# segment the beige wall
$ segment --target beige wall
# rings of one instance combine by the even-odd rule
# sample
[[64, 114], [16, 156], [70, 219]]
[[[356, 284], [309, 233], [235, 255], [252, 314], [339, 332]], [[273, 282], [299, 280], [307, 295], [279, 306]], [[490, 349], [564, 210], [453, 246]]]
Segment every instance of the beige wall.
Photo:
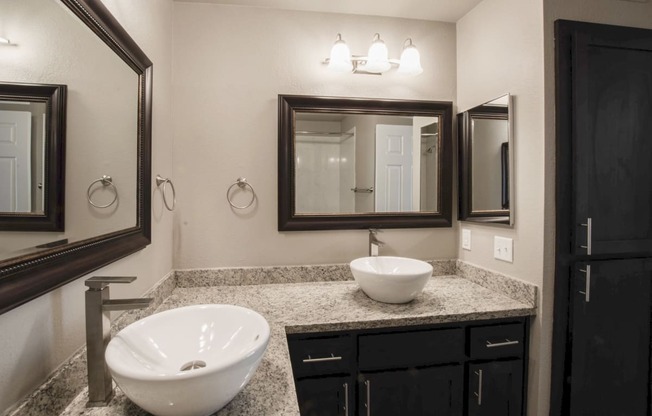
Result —
[[[258, 8], [189, 3], [176, 3], [174, 33], [174, 164], [178, 201], [178, 213], [175, 217], [175, 265], [179, 268], [331, 263], [346, 262], [367, 253], [368, 235], [364, 230], [278, 233], [277, 227], [277, 94], [293, 94], [416, 99], [454, 101], [456, 93], [455, 25], [451, 24], [401, 19], [273, 10]], [[339, 74], [333, 73], [320, 63], [328, 54], [339, 31], [355, 55], [365, 53], [375, 32], [380, 32], [393, 57], [398, 57], [404, 40], [410, 36], [421, 52], [425, 72], [418, 77], [404, 78], [393, 72], [382, 76]], [[380, 238], [387, 243], [382, 254], [396, 254], [422, 258], [448, 258], [456, 256], [456, 231], [449, 229], [386, 230]], [[256, 190], [258, 199], [254, 208], [243, 211], [232, 211], [225, 198], [226, 189], [240, 176], [245, 176]]]
[[[48, 375], [84, 344], [84, 291], [83, 278], [63, 287], [0, 316], [0, 414], [5, 411], [43, 382]], [[153, 174], [160, 173], [165, 176], [172, 175], [171, 100], [170, 88], [171, 82], [172, 0], [104, 0], [104, 2], [154, 63], [153, 148]], [[93, 275], [138, 275], [138, 280], [130, 285], [116, 286], [112, 293], [115, 297], [139, 297], [172, 269], [172, 215], [163, 209], [159, 192], [154, 190], [152, 206], [153, 244], [144, 250], [97, 271]]]
[[[548, 308], [551, 309], [554, 292], [554, 262], [555, 194], [555, 94], [554, 21], [558, 19], [574, 20], [617, 25], [638, 27], [652, 29], [652, 3], [637, 3], [618, 0], [545, 0], [544, 5], [544, 18], [545, 88], [545, 193], [544, 274], [543, 297]], [[545, 326], [552, 326], [551, 319]]]
[[[543, 20], [543, 1], [501, 0], [485, 0], [457, 22], [457, 65], [458, 111], [464, 111], [507, 93], [513, 94], [514, 114], [514, 139], [512, 148], [515, 153], [515, 193], [511, 201], [515, 209], [515, 223], [513, 228], [475, 224], [469, 222], [459, 223], [459, 227], [471, 229], [472, 236], [472, 252], [457, 248], [460, 259], [542, 286], [544, 282], [543, 254], [544, 250], [544, 127]], [[528, 415], [547, 415], [549, 374], [549, 327], [551, 298], [541, 298], [537, 318], [533, 320], [529, 370]], [[493, 238], [497, 235], [514, 239], [514, 263], [506, 263], [493, 259]]]

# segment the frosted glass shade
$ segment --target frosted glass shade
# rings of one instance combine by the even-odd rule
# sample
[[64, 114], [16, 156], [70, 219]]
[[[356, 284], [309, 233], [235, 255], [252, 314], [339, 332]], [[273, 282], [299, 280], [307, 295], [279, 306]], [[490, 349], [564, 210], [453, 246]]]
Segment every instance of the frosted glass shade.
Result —
[[411, 44], [405, 47], [401, 55], [399, 68], [398, 68], [397, 72], [404, 75], [409, 75], [414, 76], [422, 73], [423, 69], [420, 63], [420, 54], [416, 47]]
[[328, 66], [329, 69], [339, 72], [351, 72], [353, 68], [351, 60], [351, 54], [349, 49], [346, 43], [345, 43], [338, 34], [338, 40], [334, 44], [331, 50], [330, 55]]
[[384, 42], [378, 36], [369, 49], [366, 63], [364, 66], [364, 70], [368, 72], [381, 73], [388, 71], [391, 67], [388, 57], [388, 50]]

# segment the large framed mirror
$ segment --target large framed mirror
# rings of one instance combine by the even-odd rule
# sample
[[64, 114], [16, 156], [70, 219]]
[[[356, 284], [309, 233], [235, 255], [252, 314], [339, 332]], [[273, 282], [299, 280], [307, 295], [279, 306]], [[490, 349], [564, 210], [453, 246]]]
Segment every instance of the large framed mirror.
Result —
[[66, 85], [0, 83], [0, 230], [23, 231], [64, 231], [64, 196], [66, 97]]
[[9, 43], [0, 46], [3, 64], [0, 68], [0, 83], [10, 83], [66, 85], [65, 164], [55, 158], [46, 161], [65, 172], [65, 182], [57, 183], [65, 203], [65, 228], [54, 231], [20, 231], [6, 227], [0, 227], [0, 313], [5, 312], [94, 270], [141, 249], [150, 243], [152, 63], [100, 1], [90, 0], [5, 0], [0, 6], [2, 18], [1, 35], [9, 39]]
[[283, 231], [372, 228], [451, 227], [452, 210], [452, 103], [444, 102], [280, 95], [278, 100], [279, 110], [278, 181], [278, 230]]
[[458, 220], [513, 225], [514, 216], [513, 197], [513, 152], [514, 143], [512, 131], [512, 97], [507, 94], [458, 114], [458, 126], [459, 144], [458, 149], [459, 193]]

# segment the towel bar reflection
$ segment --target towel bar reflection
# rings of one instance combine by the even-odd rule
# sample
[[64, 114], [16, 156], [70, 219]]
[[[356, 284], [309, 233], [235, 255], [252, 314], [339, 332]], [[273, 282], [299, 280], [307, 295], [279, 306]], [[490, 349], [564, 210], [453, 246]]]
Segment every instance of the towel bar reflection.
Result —
[[[169, 178], [164, 178], [157, 174], [156, 181], [157, 187], [162, 187], [161, 191], [164, 204], [167, 210], [172, 211], [175, 209], [176, 203], [176, 192], [174, 186], [172, 182]], [[167, 195], [166, 188], [169, 183], [172, 193], [172, 201], [171, 208], [167, 199]]]
[[[118, 192], [116, 187], [113, 183], [112, 177], [108, 175], [103, 175], [102, 177], [92, 182], [89, 186], [87, 190], [87, 198], [89, 203], [93, 206], [97, 208], [108, 208], [116, 202], [118, 198]], [[93, 202], [91, 197], [92, 193], [91, 190], [95, 184], [100, 182], [105, 188], [107, 187], [111, 188], [114, 193], [114, 197], [112, 201], [107, 204], [103, 205], [99, 205]]]
[[[226, 196], [227, 200], [231, 207], [238, 209], [245, 209], [250, 207], [254, 202], [256, 198], [256, 194], [254, 188], [248, 183], [246, 178], [240, 177], [227, 189]], [[251, 191], [252, 194], [251, 199], [247, 205], [241, 206], [235, 205], [232, 200], [230, 194], [234, 186], [238, 186], [243, 192], [248, 187]]]
[[361, 188], [355, 187], [350, 189], [355, 193], [372, 193], [374, 192], [374, 188], [373, 187], [365, 188]]

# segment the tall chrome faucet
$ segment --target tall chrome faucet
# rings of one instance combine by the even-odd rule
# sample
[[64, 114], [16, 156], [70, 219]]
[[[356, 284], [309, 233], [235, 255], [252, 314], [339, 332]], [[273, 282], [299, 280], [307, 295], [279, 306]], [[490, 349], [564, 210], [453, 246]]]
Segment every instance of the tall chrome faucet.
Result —
[[378, 256], [379, 254], [379, 248], [385, 244], [385, 243], [377, 239], [377, 233], [381, 231], [377, 229], [369, 229], [369, 256]]
[[110, 325], [110, 311], [141, 309], [148, 307], [154, 298], [143, 298], [110, 300], [109, 283], [130, 283], [136, 280], [136, 276], [124, 277], [106, 277], [96, 276], [86, 280], [85, 285], [89, 288], [85, 293], [86, 325], [87, 359], [89, 395], [88, 407], [107, 406], [114, 394], [111, 376], [104, 357], [106, 348], [111, 338]]

